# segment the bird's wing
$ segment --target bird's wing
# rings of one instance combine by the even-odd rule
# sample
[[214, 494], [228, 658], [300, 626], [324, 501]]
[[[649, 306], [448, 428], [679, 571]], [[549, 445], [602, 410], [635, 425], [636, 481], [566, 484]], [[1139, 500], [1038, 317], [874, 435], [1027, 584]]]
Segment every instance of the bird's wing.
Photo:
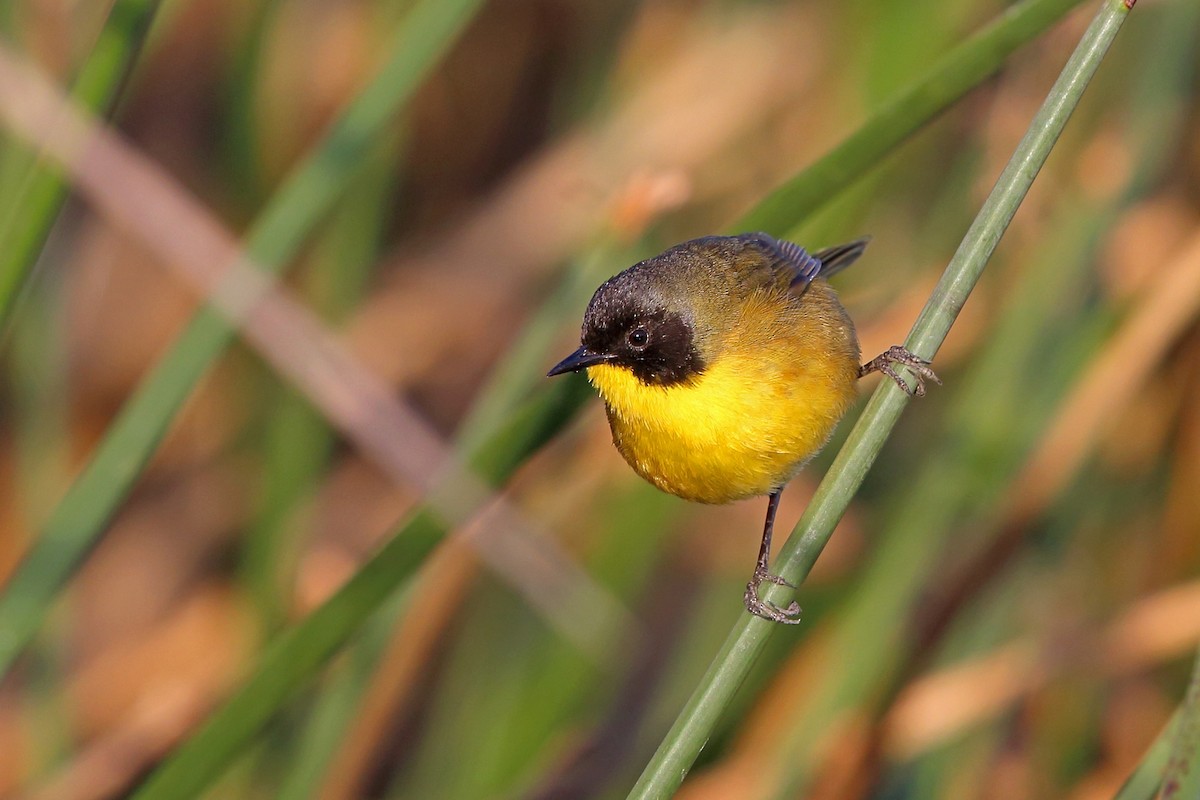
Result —
[[848, 243], [824, 249], [811, 254], [800, 245], [759, 232], [744, 234], [737, 237], [745, 244], [761, 249], [768, 257], [766, 262], [774, 280], [783, 279], [794, 293], [803, 294], [809, 284], [818, 277], [826, 278], [847, 267], [861, 256], [869, 240], [868, 236]]

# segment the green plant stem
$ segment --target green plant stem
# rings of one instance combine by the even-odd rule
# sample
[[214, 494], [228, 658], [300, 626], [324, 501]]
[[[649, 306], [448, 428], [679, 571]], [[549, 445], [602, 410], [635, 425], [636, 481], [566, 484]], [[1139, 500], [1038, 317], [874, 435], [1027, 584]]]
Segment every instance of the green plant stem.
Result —
[[[944, 645], [930, 641], [928, 596], [932, 585], [946, 585], [945, 552], [992, 551], [981, 544], [1003, 534], [998, 522], [1013, 494], [1012, 479], [1052, 420], [1083, 366], [1113, 331], [1111, 312], [1079, 301], [1094, 291], [1096, 249], [1109, 231], [1161, 181], [1167, 164], [1161, 154], [1173, 151], [1183, 131], [1182, 119], [1170, 112], [1187, 93], [1200, 7], [1181, 4], [1132, 32], [1139, 40], [1123, 42], [1125, 51], [1137, 52], [1141, 42], [1154, 41], [1157, 46], [1121, 75], [1118, 100], [1110, 83], [1108, 116], [1122, 127], [1122, 149], [1135, 167], [1123, 191], [1100, 198], [1076, 191], [1058, 196], [1053, 216], [1045, 221], [1046, 236], [1029, 255], [1011, 286], [986, 341], [956, 378], [957, 387], [941, 415], [945, 423], [935, 435], [944, 443], [886, 501], [869, 559], [825, 634], [826, 668], [808, 679], [808, 700], [772, 746], [780, 756], [777, 783], [783, 796], [802, 794], [820, 760], [818, 744], [836, 720], [847, 714], [880, 714], [892, 704], [918, 663], [932, 658], [931, 646], [943, 651], [938, 659], [951, 658], [957, 637], [948, 629]], [[1063, 508], [1074, 495], [1068, 491], [1038, 515], [1042, 520], [1074, 515]], [[1016, 558], [1005, 568], [993, 561], [998, 570], [1015, 571]], [[972, 622], [972, 638], [985, 634]], [[1002, 581], [999, 574], [976, 589]]]
[[[195, 384], [233, 339], [234, 332], [216, 312], [205, 310], [198, 313], [169, 352], [144, 379], [111, 426], [86, 467], [52, 515], [33, 548], [20, 565], [0, 598], [0, 675], [5, 674], [34, 634], [61, 586], [99, 536], [144, 467]], [[423, 0], [412, 9], [389, 48], [389, 58], [374, 80], [367, 86], [335, 124], [311, 156], [295, 170], [250, 231], [246, 244], [247, 257], [269, 271], [282, 271], [303, 244], [308, 233], [342, 193], [376, 137], [380, 135], [473, 14], [482, 0]]]
[[[4, 213], [0, 220], [0, 331], [6, 330], [16, 299], [24, 286], [66, 197], [67, 189], [59, 173], [40, 161], [36, 152], [22, 149], [12, 172], [13, 179], [4, 198]], [[106, 118], [113, 110], [145, 42], [147, 32], [161, 4], [161, 0], [116, 0], [93, 48], [75, 80], [71, 96], [82, 106]]]
[[[1054, 241], [1039, 243], [1039, 253], [1021, 272], [984, 347], [976, 349], [942, 415], [945, 422], [934, 434], [941, 444], [905, 481], [880, 522], [869, 558], [823, 634], [827, 656], [809, 682], [808, 700], [772, 746], [781, 759], [775, 775], [778, 796], [800, 796], [820, 763], [819, 742], [835, 721], [847, 714], [884, 709], [903, 680], [906, 664], [925, 643], [916, 633], [923, 594], [937, 583], [944, 553], [962, 537], [961, 520], [987, 519], [1024, 455], [1046, 425], [1066, 386], [1057, 381], [1032, 390], [1026, 381], [1031, 364], [1042, 364], [1058, 355], [1055, 350], [1085, 329], [1070, 302], [1086, 288], [1093, 263], [1078, 240], [1098, 237], [1102, 224], [1084, 198], [1072, 195], [1054, 221]], [[1054, 338], [1055, 347], [1046, 347], [1047, 338]]]
[[[1105, 0], [978, 214], [909, 335], [905, 346], [920, 356], [934, 356], [982, 272], [987, 261], [1020, 204], [1129, 11], [1121, 0]], [[723, 711], [746, 676], [776, 625], [748, 614], [740, 619], [630, 794], [634, 798], [667, 798], [678, 788]], [[778, 561], [779, 574], [797, 586], [804, 580], [910, 398], [892, 382], [884, 381], [876, 391], [810, 503]], [[784, 587], [766, 593], [769, 600], [786, 605]]]

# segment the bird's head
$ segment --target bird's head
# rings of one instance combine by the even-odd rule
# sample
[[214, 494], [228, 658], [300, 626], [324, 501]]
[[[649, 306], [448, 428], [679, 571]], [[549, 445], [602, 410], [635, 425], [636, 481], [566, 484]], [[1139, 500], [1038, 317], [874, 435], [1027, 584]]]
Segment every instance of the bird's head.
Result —
[[580, 347], [549, 371], [550, 376], [576, 371], [599, 365], [607, 365], [628, 370], [644, 385], [669, 386], [693, 380], [705, 370], [706, 360], [702, 355], [705, 343], [704, 326], [698, 325], [695, 298], [690, 296], [685, 276], [652, 261], [638, 264], [610, 279], [598, 288], [588, 306], [583, 322]]

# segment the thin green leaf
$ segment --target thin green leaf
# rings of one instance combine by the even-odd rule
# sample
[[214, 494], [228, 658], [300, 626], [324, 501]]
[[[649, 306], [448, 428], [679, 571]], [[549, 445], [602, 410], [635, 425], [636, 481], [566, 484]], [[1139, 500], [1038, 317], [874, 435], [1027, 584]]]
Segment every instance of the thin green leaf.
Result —
[[[57, 171], [40, 162], [36, 153], [22, 150], [12, 173], [13, 186], [4, 194], [4, 216], [0, 221], [0, 331], [5, 330], [16, 299], [24, 286], [66, 197], [67, 189]], [[76, 79], [71, 96], [82, 106], [106, 118], [111, 113], [145, 41], [147, 32], [161, 4], [161, 0], [116, 0], [93, 48]]]
[[[56, 510], [0, 598], [0, 675], [5, 674], [34, 634], [59, 589], [103, 531], [166, 432], [179, 409], [203, 374], [233, 339], [234, 332], [216, 312], [199, 312], [173, 347], [142, 382], [106, 434], [85, 469]], [[268, 270], [281, 271], [297, 252], [307, 235], [345, 189], [375, 138], [380, 135], [471, 17], [482, 0], [422, 0], [411, 11], [390, 45], [388, 59], [374, 80], [360, 94], [310, 156], [292, 174], [253, 227], [245, 243], [248, 257]]]
[[734, 231], [759, 230], [786, 232], [877, 165], [901, 143], [1000, 68], [1012, 52], [1044, 31], [1081, 0], [1030, 0], [1014, 5], [994, 21], [945, 55], [922, 77], [884, 103], [859, 129], [801, 173], [775, 190], [733, 226]]
[[[258, 604], [265, 630], [275, 630], [284, 619], [285, 587], [290, 585], [298, 541], [307, 526], [297, 523], [299, 505], [316, 491], [318, 480], [326, 468], [336, 437], [330, 425], [301, 393], [291, 387], [273, 386], [279, 397], [267, 405], [272, 411], [264, 433], [264, 451], [267, 465], [261, 508], [243, 543], [243, 575]], [[386, 201], [395, 179], [396, 147], [390, 147], [361, 163], [357, 180], [345, 201], [341, 203], [313, 249], [304, 283], [304, 293], [311, 307], [332, 321], [341, 322], [361, 299], [377, 256], [382, 230], [391, 208]]]

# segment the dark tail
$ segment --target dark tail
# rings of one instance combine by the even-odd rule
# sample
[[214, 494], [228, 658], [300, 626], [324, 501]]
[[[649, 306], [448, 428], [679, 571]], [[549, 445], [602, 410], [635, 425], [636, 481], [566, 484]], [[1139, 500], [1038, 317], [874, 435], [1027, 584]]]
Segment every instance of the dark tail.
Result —
[[819, 276], [823, 278], [828, 278], [854, 263], [862, 254], [870, 241], [871, 236], [866, 236], [845, 244], [835, 246], [812, 253], [822, 264]]

